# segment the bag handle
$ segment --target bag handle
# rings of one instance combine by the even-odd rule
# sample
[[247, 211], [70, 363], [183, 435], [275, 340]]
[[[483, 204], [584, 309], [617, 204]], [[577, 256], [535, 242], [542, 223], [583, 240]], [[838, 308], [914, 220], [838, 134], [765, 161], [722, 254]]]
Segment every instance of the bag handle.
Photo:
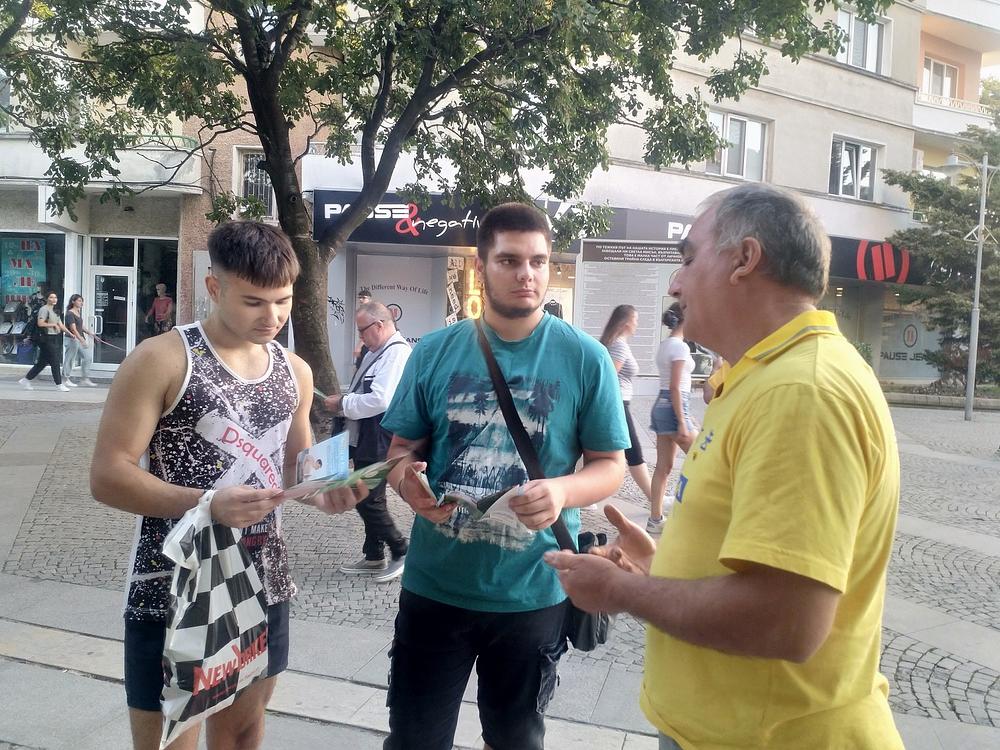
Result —
[[[526, 430], [513, 402], [509, 387], [497, 363], [482, 326], [481, 320], [477, 319], [475, 324], [477, 329], [478, 341], [486, 362], [500, 408], [511, 436], [530, 479], [542, 479], [546, 478], [534, 446]], [[576, 547], [560, 514], [553, 523], [552, 529], [561, 550], [576, 551]]]

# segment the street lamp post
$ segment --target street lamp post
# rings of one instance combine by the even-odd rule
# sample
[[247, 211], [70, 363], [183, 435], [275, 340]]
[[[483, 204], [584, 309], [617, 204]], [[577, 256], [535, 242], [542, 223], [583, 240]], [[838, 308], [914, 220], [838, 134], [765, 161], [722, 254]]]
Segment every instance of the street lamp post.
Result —
[[987, 192], [990, 172], [1000, 170], [1000, 167], [989, 165], [988, 154], [984, 152], [980, 165], [971, 160], [961, 161], [956, 154], [951, 154], [939, 171], [953, 175], [968, 167], [974, 167], [980, 174], [980, 201], [978, 225], [975, 231], [977, 244], [973, 302], [970, 323], [970, 334], [964, 416], [966, 421], [972, 420], [974, 402], [978, 347], [980, 308], [980, 294], [983, 250], [986, 230], [985, 225]]

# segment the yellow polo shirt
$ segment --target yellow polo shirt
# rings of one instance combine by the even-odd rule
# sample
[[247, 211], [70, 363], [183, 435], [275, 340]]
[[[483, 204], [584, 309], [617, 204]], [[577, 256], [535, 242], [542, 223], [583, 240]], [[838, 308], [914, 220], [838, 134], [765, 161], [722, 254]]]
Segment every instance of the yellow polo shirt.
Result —
[[737, 747], [788, 750], [903, 750], [887, 701], [888, 682], [878, 671], [886, 570], [892, 543], [899, 496], [899, 462], [891, 416], [875, 375], [839, 331], [832, 313], [817, 311], [802, 314], [754, 346], [726, 375], [724, 391], [708, 405], [702, 429], [685, 461], [676, 500], [652, 565], [652, 576], [691, 579], [730, 574], [739, 561], [751, 561], [821, 581], [842, 593], [831, 632], [816, 654], [805, 663], [736, 656], [686, 643], [649, 626], [641, 706], [651, 722], [687, 750], [732, 750]]

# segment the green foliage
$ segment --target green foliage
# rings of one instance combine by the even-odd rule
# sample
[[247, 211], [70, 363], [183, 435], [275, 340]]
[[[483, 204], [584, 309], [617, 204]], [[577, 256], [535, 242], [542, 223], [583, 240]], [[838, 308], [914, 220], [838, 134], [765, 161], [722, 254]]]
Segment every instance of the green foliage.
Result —
[[980, 103], [988, 106], [993, 110], [994, 114], [1000, 113], [1000, 78], [990, 76], [982, 80], [982, 90], [980, 96]]
[[[593, 171], [609, 166], [608, 128], [625, 123], [641, 129], [647, 162], [657, 168], [701, 160], [721, 145], [706, 119], [707, 98], [736, 98], [767, 73], [767, 55], [776, 52], [791, 59], [840, 46], [841, 32], [817, 15], [840, 5], [839, 0], [637, 0], [357, 0], [351, 3], [310, 0], [208, 0], [196, 6], [187, 0], [48, 0], [35, 28], [0, 49], [0, 66], [12, 74], [15, 103], [7, 114], [53, 158], [54, 207], [71, 209], [87, 182], [103, 181], [122, 192], [117, 154], [129, 147], [133, 133], [167, 133], [174, 118], [198, 123], [202, 148], [218, 133], [244, 129], [260, 138], [282, 228], [291, 236], [306, 270], [296, 289], [305, 305], [323, 305], [308, 274], [319, 273], [386, 191], [401, 151], [413, 156], [422, 187], [483, 202], [526, 198], [526, 176], [541, 171], [549, 176], [542, 189], [548, 197], [567, 201], [579, 196]], [[298, 125], [316, 134], [329, 156], [347, 163], [360, 140], [361, 194], [318, 246], [310, 242], [310, 217], [303, 205], [289, 132]], [[579, 205], [556, 222], [560, 245], [607, 225], [607, 209]], [[311, 317], [298, 305], [296, 338], [313, 367], [326, 367], [324, 318]], [[672, 69], [681, 52], [715, 64], [702, 92], [675, 91]], [[214, 221], [245, 208], [223, 194], [209, 212]], [[888, 7], [892, 0], [856, 0], [853, 4], [865, 18]], [[203, 30], [189, 23], [192, 7], [205, 14]], [[0, 0], [0, 23], [6, 23], [8, 5], [18, 0]], [[738, 38], [738, 50], [722, 52], [724, 43]], [[320, 372], [317, 382], [328, 388], [332, 380]]]
[[[922, 226], [894, 233], [889, 239], [894, 244], [909, 249], [915, 265], [927, 276], [925, 286], [898, 286], [901, 303], [919, 302], [927, 312], [930, 323], [940, 332], [941, 352], [929, 352], [928, 361], [938, 368], [944, 382], [963, 382], [966, 369], [976, 261], [975, 230], [979, 220], [980, 184], [978, 175], [962, 175], [955, 184], [935, 176], [886, 169], [885, 178], [888, 184], [900, 186], [909, 194], [915, 209], [924, 213], [925, 221]], [[997, 246], [989, 233], [983, 251], [977, 381], [1000, 383], [1000, 266], [997, 262]], [[977, 163], [988, 152], [990, 164], [1000, 164], [1000, 133], [996, 128], [986, 129], [973, 127], [962, 135], [970, 140], [962, 144], [962, 150]], [[996, 236], [1000, 231], [1000, 190], [995, 179], [988, 196], [985, 226]]]
[[226, 191], [215, 195], [212, 199], [210, 211], [205, 214], [205, 218], [217, 226], [236, 217], [260, 222], [267, 212], [266, 206], [260, 199], [254, 196], [247, 197], [239, 196], [231, 191]]
[[872, 364], [872, 355], [873, 351], [871, 346], [868, 342], [859, 340], [853, 340], [851, 342], [863, 359], [870, 365]]

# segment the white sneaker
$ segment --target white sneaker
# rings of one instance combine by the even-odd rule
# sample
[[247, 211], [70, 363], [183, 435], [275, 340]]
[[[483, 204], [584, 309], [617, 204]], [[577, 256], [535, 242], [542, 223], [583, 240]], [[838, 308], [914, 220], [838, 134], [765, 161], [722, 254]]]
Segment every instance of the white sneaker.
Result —
[[67, 392], [71, 391], [70, 390], [70, 388], [64, 383], [62, 383], [57, 386], [57, 390]]
[[81, 385], [89, 387], [95, 387], [98, 385], [88, 378], [85, 378], [79, 382]]
[[666, 519], [665, 516], [661, 516], [658, 520], [651, 517], [647, 520], [646, 527], [647, 534], [662, 534], [665, 524]]
[[33, 390], [33, 386], [27, 378], [23, 377], [17, 383], [27, 390]]
[[68, 378], [65, 378], [63, 381], [64, 384], [70, 387], [77, 387], [78, 384], [73, 382]]

